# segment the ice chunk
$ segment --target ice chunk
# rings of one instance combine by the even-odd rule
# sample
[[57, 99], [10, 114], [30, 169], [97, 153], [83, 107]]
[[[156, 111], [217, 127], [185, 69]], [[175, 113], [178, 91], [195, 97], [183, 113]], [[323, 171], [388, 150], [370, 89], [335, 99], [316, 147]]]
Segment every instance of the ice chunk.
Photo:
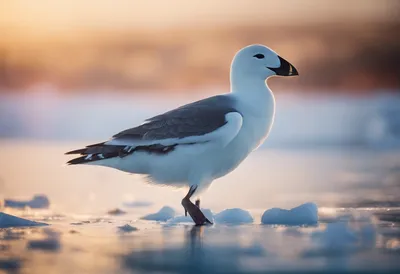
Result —
[[226, 209], [215, 215], [214, 218], [216, 223], [236, 224], [249, 223], [253, 223], [253, 218], [249, 212], [245, 210], [238, 208], [234, 208], [230, 209]]
[[[194, 223], [192, 219], [189, 215], [187, 216], [181, 215], [173, 218], [169, 219], [167, 223], [168, 225], [182, 223]], [[209, 209], [201, 209], [206, 218], [212, 222], [214, 222], [214, 219], [212, 211]]]
[[25, 219], [21, 218], [11, 215], [1, 212], [0, 213], [0, 228], [16, 227], [20, 227], [39, 226], [45, 226], [48, 224], [32, 221]]
[[170, 225], [170, 224], [187, 223], [194, 223], [192, 219], [188, 214], [188, 216], [180, 215], [181, 216], [177, 216], [168, 220], [167, 224]]
[[157, 213], [149, 214], [142, 217], [140, 218], [144, 220], [161, 221], [166, 221], [174, 217], [175, 215], [175, 210], [172, 208], [168, 206], [164, 206], [164, 207], [160, 209]]
[[126, 224], [123, 226], [119, 226], [118, 228], [120, 232], [129, 232], [135, 231], [139, 230], [135, 227], [128, 225], [130, 224]]
[[122, 215], [126, 214], [126, 212], [118, 208], [114, 208], [116, 209], [109, 210], [107, 213], [107, 214], [116, 216], [118, 215]]
[[16, 257], [12, 258], [0, 258], [0, 270], [10, 271], [10, 273], [14, 273], [14, 271], [16, 271], [21, 268], [22, 264], [22, 260], [19, 258]]
[[306, 203], [294, 208], [288, 210], [284, 209], [276, 208], [269, 209], [264, 212], [261, 219], [261, 224], [268, 224], [291, 225], [314, 225], [318, 223], [318, 209], [316, 204], [312, 203]]
[[214, 222], [214, 216], [213, 212], [209, 209], [201, 209], [201, 210], [205, 216], [209, 221]]
[[29, 207], [35, 209], [48, 208], [50, 205], [49, 199], [44, 195], [38, 194], [40, 195], [36, 195], [29, 201], [21, 201], [10, 199], [5, 199], [4, 202], [4, 207], [17, 208], [22, 208]]

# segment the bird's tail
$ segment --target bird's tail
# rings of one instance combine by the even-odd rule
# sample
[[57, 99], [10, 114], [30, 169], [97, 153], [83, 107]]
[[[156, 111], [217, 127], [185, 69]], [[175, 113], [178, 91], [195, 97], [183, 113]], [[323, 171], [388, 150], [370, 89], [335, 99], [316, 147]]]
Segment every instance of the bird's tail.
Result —
[[167, 154], [175, 149], [176, 144], [166, 146], [159, 144], [155, 144], [140, 146], [111, 145], [105, 144], [104, 142], [90, 145], [84, 148], [71, 151], [65, 153], [66, 155], [77, 154], [82, 155], [67, 162], [68, 165], [84, 164], [116, 157], [122, 158], [136, 151], [143, 151], [147, 153], [163, 155]]
[[103, 160], [116, 157], [123, 157], [131, 153], [134, 149], [134, 147], [126, 146], [107, 145], [104, 143], [100, 143], [96, 144], [90, 145], [84, 148], [71, 151], [64, 153], [67, 155], [78, 154], [82, 156], [72, 159], [66, 163], [69, 165], [84, 164], [96, 161]]

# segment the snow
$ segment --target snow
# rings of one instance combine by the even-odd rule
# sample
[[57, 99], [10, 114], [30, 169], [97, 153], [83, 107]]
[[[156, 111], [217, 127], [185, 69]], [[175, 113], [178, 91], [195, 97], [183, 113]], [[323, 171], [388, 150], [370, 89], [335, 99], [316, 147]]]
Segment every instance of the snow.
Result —
[[278, 208], [274, 208], [266, 210], [263, 214], [261, 219], [261, 223], [264, 224], [292, 225], [316, 225], [318, 222], [318, 208], [316, 204], [312, 203], [306, 203], [294, 208], [289, 210]]
[[126, 233], [136, 231], [139, 229], [128, 224], [123, 225], [125, 226], [119, 226], [118, 228], [120, 232], [128, 232]]
[[45, 226], [48, 224], [32, 221], [25, 219], [21, 218], [11, 215], [1, 212], [0, 213], [0, 228], [16, 227], [20, 227], [39, 226]]
[[50, 202], [47, 196], [45, 195], [40, 194], [33, 196], [32, 200], [26, 201], [22, 201], [10, 199], [5, 199], [4, 202], [4, 207], [17, 208], [22, 208], [29, 207], [35, 209], [49, 208], [50, 204]]
[[245, 210], [238, 208], [234, 208], [230, 209], [226, 209], [215, 215], [214, 216], [215, 222], [217, 223], [234, 224], [253, 223], [253, 218], [249, 212]]
[[142, 217], [140, 218], [144, 220], [161, 221], [166, 221], [174, 217], [175, 215], [175, 210], [172, 208], [168, 206], [165, 206], [158, 211], [158, 212], [151, 214], [146, 215]]

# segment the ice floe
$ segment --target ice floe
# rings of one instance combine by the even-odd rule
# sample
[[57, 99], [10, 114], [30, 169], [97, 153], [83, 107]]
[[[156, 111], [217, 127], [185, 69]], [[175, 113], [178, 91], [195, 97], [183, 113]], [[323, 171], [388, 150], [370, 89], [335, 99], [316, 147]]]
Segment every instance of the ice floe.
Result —
[[175, 210], [172, 208], [168, 206], [165, 206], [158, 211], [158, 212], [151, 214], [146, 215], [142, 217], [140, 218], [144, 220], [161, 221], [166, 221], [174, 217], [175, 215]]
[[121, 232], [131, 232], [136, 231], [139, 229], [128, 224], [124, 224], [126, 225], [120, 226], [118, 228], [120, 233]]
[[1, 212], [0, 213], [0, 228], [19, 227], [41, 226], [45, 226], [48, 224], [32, 221], [18, 217]]
[[261, 220], [261, 224], [267, 224], [290, 225], [316, 225], [318, 222], [318, 208], [316, 204], [312, 203], [306, 203], [294, 208], [289, 210], [278, 208], [274, 208], [266, 210], [263, 214]]
[[224, 224], [222, 223], [229, 224], [236, 224], [253, 223], [253, 218], [251, 214], [247, 211], [239, 208], [234, 208], [230, 209], [226, 209], [214, 215], [214, 219], [217, 224]]
[[11, 199], [5, 199], [4, 202], [4, 207], [15, 208], [22, 208], [29, 207], [33, 209], [40, 209], [49, 208], [50, 204], [50, 202], [47, 196], [45, 195], [40, 194], [33, 196], [32, 200], [26, 201], [17, 200]]

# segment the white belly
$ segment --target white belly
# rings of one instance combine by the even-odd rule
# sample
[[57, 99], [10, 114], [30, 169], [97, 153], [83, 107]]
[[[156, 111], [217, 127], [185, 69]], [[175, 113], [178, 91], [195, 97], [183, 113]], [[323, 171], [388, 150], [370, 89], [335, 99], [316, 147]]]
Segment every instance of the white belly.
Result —
[[248, 155], [248, 154], [259, 146], [267, 136], [273, 123], [273, 115], [267, 115], [265, 113], [257, 116], [246, 115], [241, 128], [237, 135], [230, 143], [225, 146], [217, 145], [213, 143], [207, 143], [187, 145], [178, 145], [174, 151], [164, 155], [160, 155], [150, 154], [146, 152], [137, 152], [122, 158], [117, 157], [101, 161], [94, 162], [93, 164], [111, 167], [127, 172], [146, 175], [151, 183], [182, 187], [194, 184], [199, 186], [198, 191], [200, 192], [208, 187], [211, 182], [215, 179], [223, 176], [235, 169]]
[[97, 165], [113, 167], [127, 172], [147, 175], [148, 179], [153, 183], [182, 187], [192, 184], [199, 184], [199, 191], [206, 189], [213, 180], [223, 176], [235, 169], [267, 136], [273, 120], [262, 117], [259, 120], [255, 119], [248, 121], [245, 120], [237, 136], [225, 147], [217, 146], [208, 143], [189, 145], [178, 145], [175, 150], [165, 155], [160, 155], [150, 154], [146, 152], [136, 152], [123, 158], [114, 158], [96, 162]]

